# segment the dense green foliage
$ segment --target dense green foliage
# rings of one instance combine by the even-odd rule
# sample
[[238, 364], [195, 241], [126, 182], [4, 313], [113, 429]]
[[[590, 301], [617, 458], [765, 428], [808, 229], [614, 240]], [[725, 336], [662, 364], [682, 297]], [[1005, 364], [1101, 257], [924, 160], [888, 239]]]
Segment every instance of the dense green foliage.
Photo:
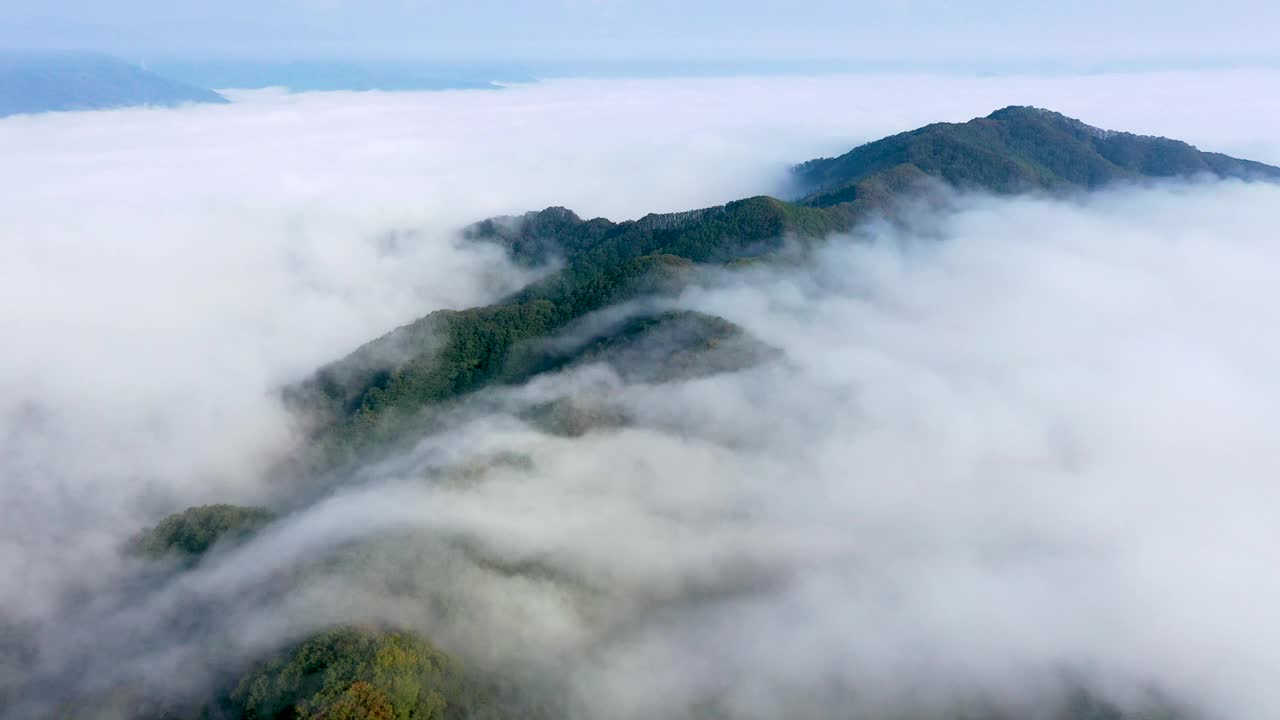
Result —
[[[592, 363], [605, 363], [611, 366], [625, 382], [658, 383], [699, 377], [743, 369], [775, 357], [779, 351], [762, 343], [733, 323], [722, 318], [689, 311], [673, 311], [628, 318], [568, 345], [559, 342], [529, 343], [508, 361], [529, 375]], [[599, 398], [585, 396], [565, 398], [532, 408], [525, 416], [545, 431], [575, 437], [595, 428], [624, 425], [628, 419], [620, 409]]]
[[260, 665], [240, 679], [228, 702], [234, 715], [249, 720], [273, 720], [280, 718], [327, 720], [438, 720], [477, 717], [485, 706], [485, 692], [463, 674], [455, 660], [423, 640], [406, 633], [370, 629], [342, 628], [319, 634]]
[[748, 335], [738, 326], [722, 318], [690, 311], [669, 311], [655, 314], [641, 314], [610, 325], [573, 343], [554, 342], [526, 343], [507, 362], [512, 371], [526, 377], [586, 363], [603, 362], [613, 366], [624, 380], [631, 382], [661, 382], [695, 377], [745, 368], [771, 356], [771, 350]]
[[[540, 247], [555, 241], [568, 262], [566, 267], [495, 305], [463, 311], [440, 311], [382, 337], [340, 362], [323, 368], [308, 382], [290, 392], [292, 403], [319, 418], [322, 426], [319, 440], [329, 457], [344, 457], [389, 439], [408, 413], [455, 398], [492, 382], [511, 383], [526, 380], [535, 368], [526, 362], [508, 363], [523, 344], [558, 333], [580, 317], [630, 298], [680, 289], [688, 282], [696, 263], [728, 260], [778, 250], [788, 234], [816, 237], [843, 228], [835, 214], [761, 197], [679, 216], [651, 216], [619, 225], [601, 220], [584, 221], [559, 208], [535, 214], [512, 233], [500, 235], [508, 223], [491, 222], [476, 230], [476, 237], [504, 241], [530, 261], [542, 259]], [[554, 238], [544, 234], [550, 228], [562, 234]]]
[[145, 532], [136, 540], [135, 547], [142, 554], [153, 557], [158, 557], [172, 554], [193, 557], [200, 556], [218, 541], [241, 539], [269, 523], [274, 517], [270, 511], [262, 508], [218, 504], [193, 507], [165, 518], [155, 527]]
[[958, 187], [1006, 193], [1037, 189], [1094, 188], [1113, 181], [1208, 174], [1222, 177], [1280, 179], [1280, 168], [1201, 151], [1181, 141], [1101, 130], [1054, 112], [1035, 108], [1013, 106], [965, 123], [938, 123], [869, 143], [838, 157], [810, 161], [797, 167], [797, 176], [810, 193], [803, 201], [807, 206], [828, 207], [853, 200], [868, 191], [864, 185], [894, 174], [900, 177], [934, 177]]

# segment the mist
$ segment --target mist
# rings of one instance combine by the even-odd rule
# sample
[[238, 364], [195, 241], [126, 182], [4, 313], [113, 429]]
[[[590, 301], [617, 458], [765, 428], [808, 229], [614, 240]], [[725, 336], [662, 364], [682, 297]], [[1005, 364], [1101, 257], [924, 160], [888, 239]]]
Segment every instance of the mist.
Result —
[[[725, 316], [783, 355], [748, 370], [665, 384], [634, 383], [602, 364], [478, 394], [446, 431], [377, 464], [355, 469], [321, 498], [283, 499], [267, 471], [299, 441], [278, 389], [390, 329], [436, 309], [489, 303], [537, 275], [456, 236], [465, 222], [554, 204], [619, 219], [787, 190], [786, 165], [936, 119], [964, 119], [1015, 101], [1046, 105], [1096, 124], [1182, 137], [1212, 149], [1280, 161], [1267, 110], [1266, 72], [1044, 79], [901, 76], [807, 80], [559, 81], [485, 93], [240, 93], [232, 106], [68, 114], [0, 120], [9, 171], [0, 182], [0, 322], [11, 339], [0, 366], [0, 599], [6, 625], [37, 629], [31, 669], [1, 668], [0, 690], [31, 688], [31, 704], [9, 710], [21, 718], [66, 697], [187, 667], [172, 694], [198, 693], [207, 674], [339, 622], [380, 622], [417, 630], [480, 667], [509, 670], [559, 698], [573, 717], [853, 715], [987, 703], [1024, 711], [1077, 682], [1127, 708], [1167, 696], [1218, 719], [1280, 714], [1269, 676], [1280, 663], [1271, 613], [1280, 591], [1265, 551], [1280, 541], [1267, 510], [1277, 501], [1268, 429], [1277, 425], [1279, 344], [1267, 338], [1280, 190], [1230, 181], [1116, 188], [1081, 198], [936, 197], [902, 223], [874, 222], [782, 268], [709, 275], [670, 305]], [[181, 574], [151, 580], [122, 544], [163, 515], [202, 502], [266, 502], [290, 511], [259, 537]], [[558, 398], [614, 409], [629, 422], [576, 437], [555, 436], [522, 418], [529, 407]], [[1176, 104], [1157, 118], [1140, 99], [1215, 92], [1222, 108]], [[889, 95], [923, 98], [884, 115]]]

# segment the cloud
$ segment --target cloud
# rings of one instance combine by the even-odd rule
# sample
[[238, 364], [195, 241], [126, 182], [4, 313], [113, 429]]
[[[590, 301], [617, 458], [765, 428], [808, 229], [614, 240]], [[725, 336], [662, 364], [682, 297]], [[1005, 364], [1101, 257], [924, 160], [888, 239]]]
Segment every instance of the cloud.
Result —
[[[1266, 375], [1280, 345], [1258, 336], [1268, 304], [1276, 187], [1225, 184], [1176, 186], [1153, 191], [1118, 189], [1077, 203], [978, 199], [924, 234], [875, 231], [867, 244], [833, 248], [815, 262], [810, 277], [787, 276], [708, 294], [694, 305], [726, 315], [787, 350], [795, 368], [770, 390], [738, 390], [739, 403], [702, 398], [681, 409], [715, 408], [686, 419], [746, 448], [751, 437], [771, 437], [766, 456], [796, 458], [784, 492], [792, 529], [825, 528], [846, 542], [852, 559], [817, 567], [788, 597], [805, 611], [805, 624], [792, 629], [829, 649], [803, 657], [809, 670], [846, 666], [885, 669], [903, 661], [987, 689], [1038, 670], [1072, 667], [1099, 683], [1125, 678], [1201, 705], [1215, 718], [1274, 713], [1277, 701], [1263, 677], [1280, 659], [1262, 637], [1276, 631], [1265, 610], [1280, 594], [1262, 550], [1278, 541], [1263, 508], [1273, 503], [1275, 462], [1266, 448], [1280, 386]], [[769, 602], [754, 610], [785, 628], [791, 605]], [[669, 413], [662, 397], [652, 400], [663, 418]]]
[[[1018, 687], [1052, 687], [1065, 667], [1130, 702], [1150, 683], [1233, 719], [1280, 707], [1262, 673], [1280, 662], [1265, 643], [1279, 590], [1265, 565], [1274, 464], [1266, 453], [1278, 388], [1269, 375], [1280, 351], [1266, 336], [1277, 190], [1231, 183], [1116, 190], [1081, 200], [962, 198], [903, 227], [873, 226], [854, 242], [838, 241], [800, 270], [720, 278], [684, 296], [682, 306], [726, 316], [786, 353], [783, 364], [668, 386], [630, 386], [598, 366], [480, 399], [482, 409], [410, 454], [363, 470], [334, 495], [300, 508], [255, 543], [179, 579], [141, 588], [119, 544], [163, 514], [197, 502], [279, 500], [265, 470], [294, 440], [274, 389], [390, 328], [434, 309], [487, 302], [524, 278], [492, 253], [456, 244], [453, 229], [488, 215], [556, 204], [620, 218], [783, 190], [785, 164], [936, 119], [961, 120], [1016, 101], [1052, 107], [1104, 126], [1180, 136], [1209, 148], [1280, 161], [1260, 72], [1042, 78], [883, 77], [670, 81], [561, 81], [492, 92], [328, 94], [240, 93], [234, 106], [19, 117], [0, 122], [8, 170], [0, 188], [0, 317], [9, 348], [0, 362], [0, 588], [6, 623], [38, 623], [41, 678], [109, 679], [184, 658], [213, 666], [332, 621], [379, 618], [418, 628], [480, 664], [516, 665], [556, 677], [582, 716], [691, 710], [713, 701], [737, 717], [775, 715], [779, 705], [820, 715], [853, 689], [868, 707], [994, 694], [1018, 703]], [[573, 439], [547, 436], [511, 416], [530, 403], [583, 392], [637, 420], [635, 426]], [[385, 543], [370, 562], [296, 574], [314, 558], [368, 538]], [[420, 600], [436, 593], [461, 611], [433, 615]], [[30, 680], [24, 669], [0, 672], [0, 691]], [[489, 466], [479, 479], [456, 478], [450, 466]], [[199, 622], [183, 625], [193, 597], [204, 598]]]
[[[715, 707], [733, 717], [829, 716], [835, 707], [872, 713], [907, 707], [928, 713], [971, 701], [1040, 713], [1074, 681], [1129, 708], [1166, 695], [1220, 718], [1245, 718], [1280, 707], [1266, 680], [1277, 661], [1271, 609], [1280, 596], [1265, 550], [1280, 540], [1266, 510], [1275, 499], [1269, 438], [1280, 388], [1269, 375], [1280, 349], [1264, 336], [1280, 189], [1232, 182], [1115, 190], [1083, 200], [963, 198], [911, 229], [872, 228], [852, 239], [836, 239], [802, 267], [721, 277], [685, 294], [679, 305], [725, 315], [786, 352], [783, 361], [743, 372], [660, 386], [626, 386], [593, 366], [542, 382], [549, 387], [495, 391], [481, 405], [506, 410], [462, 422], [407, 454], [363, 470], [335, 495], [299, 510], [259, 539], [127, 605], [71, 620], [64, 632], [77, 652], [139, 658], [135, 663], [89, 663], [108, 677], [172, 662], [223, 662], [334, 621], [384, 621], [419, 629], [480, 667], [515, 667], [560, 689], [578, 717], [692, 716]], [[575, 438], [549, 437], [508, 415], [549, 395], [596, 393], [634, 418], [634, 425]], [[375, 542], [356, 560], [301, 572], [362, 538]], [[191, 630], [192, 597], [220, 609]], [[487, 471], [459, 483], [449, 468], [477, 464]]]
[[[908, 707], [937, 712], [968, 700], [1039, 712], [1073, 680], [1131, 709], [1165, 695], [1216, 717], [1245, 718], [1280, 710], [1267, 678], [1280, 659], [1269, 639], [1279, 628], [1269, 612], [1280, 596], [1265, 550], [1280, 540], [1267, 512], [1275, 500], [1269, 436], [1280, 391], [1267, 370], [1280, 358], [1280, 345], [1257, 333], [1267, 323], [1279, 189], [1223, 183], [1115, 190], [1083, 201], [965, 198], [955, 213], [918, 219], [926, 228], [869, 230], [854, 242], [836, 241], [801, 271], [764, 271], [688, 293], [686, 306], [725, 315], [787, 352], [784, 363], [736, 374], [664, 386], [612, 387], [610, 401], [625, 407], [638, 425], [565, 441], [485, 422], [424, 443], [415, 463], [381, 472], [385, 485], [356, 491], [333, 508], [357, 523], [391, 517], [431, 534], [461, 539], [512, 566], [533, 563], [564, 582], [526, 586], [527, 576], [463, 586], [502, 609], [477, 621], [487, 637], [517, 637], [505, 651], [529, 663], [559, 663], [585, 717], [694, 716], [709, 703], [736, 717], [830, 716], [835, 708], [872, 712]], [[408, 490], [446, 447], [465, 447], [479, 457], [501, 449], [528, 454], [531, 464], [499, 468], [476, 488]], [[456, 638], [437, 621], [419, 618], [424, 628], [467, 649], [476, 625]]]

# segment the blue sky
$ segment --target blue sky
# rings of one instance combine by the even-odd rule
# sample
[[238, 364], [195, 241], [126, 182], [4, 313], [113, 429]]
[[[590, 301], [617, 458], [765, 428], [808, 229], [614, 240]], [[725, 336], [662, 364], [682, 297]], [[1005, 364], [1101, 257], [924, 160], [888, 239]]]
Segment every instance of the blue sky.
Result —
[[0, 46], [103, 50], [126, 55], [231, 56], [263, 59], [380, 58], [464, 62], [598, 63], [728, 63], [841, 65], [973, 65], [1004, 69], [1052, 64], [1094, 68], [1125, 65], [1270, 64], [1280, 60], [1275, 28], [1280, 27], [1280, 4], [1266, 0], [1229, 0], [1213, 3], [1140, 0], [1037, 3], [1014, 0], [881, 0], [868, 2], [819, 0], [796, 3], [759, 0], [712, 1], [638, 0], [232, 0], [190, 3], [163, 0], [7, 0], [0, 7]]

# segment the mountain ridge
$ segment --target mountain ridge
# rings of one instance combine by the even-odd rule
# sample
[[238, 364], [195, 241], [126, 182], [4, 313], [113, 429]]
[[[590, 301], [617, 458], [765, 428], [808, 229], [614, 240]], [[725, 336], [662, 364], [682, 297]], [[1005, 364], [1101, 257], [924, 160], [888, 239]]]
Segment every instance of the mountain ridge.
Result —
[[[324, 408], [316, 436], [323, 445], [336, 444], [358, 454], [370, 443], [360, 437], [388, 438], [386, 428], [425, 408], [454, 400], [490, 384], [519, 383], [529, 378], [520, 354], [531, 341], [564, 331], [575, 319], [641, 295], [669, 293], [686, 285], [695, 268], [770, 256], [790, 241], [810, 243], [830, 234], [847, 231], [869, 216], [890, 213], [894, 205], [935, 181], [956, 188], [1007, 194], [1034, 191], [1091, 191], [1112, 182], [1156, 180], [1207, 175], [1221, 178], [1280, 180], [1280, 168], [1200, 150], [1178, 140], [1102, 130], [1056, 112], [1027, 106], [1010, 106], [964, 123], [936, 123], [861, 145], [838, 157], [816, 159], [795, 166], [795, 173], [812, 189], [795, 203], [764, 195], [678, 213], [652, 214], [621, 223], [602, 218], [585, 219], [562, 206], [476, 222], [462, 230], [468, 241], [501, 244], [513, 261], [529, 267], [562, 263], [559, 269], [489, 306], [433, 313], [396, 329], [322, 369], [289, 392], [297, 408]], [[397, 362], [368, 368], [372, 346], [409, 348]], [[442, 340], [438, 347], [422, 345], [424, 336]]]
[[1034, 190], [1093, 189], [1115, 181], [1166, 178], [1207, 174], [1224, 178], [1280, 180], [1280, 168], [1200, 150], [1182, 141], [1099, 128], [1048, 109], [1014, 105], [963, 123], [936, 123], [866, 143], [836, 157], [813, 159], [792, 168], [803, 191], [799, 203], [826, 208], [851, 200], [860, 191], [859, 185], [887, 175], [932, 176], [964, 190], [974, 188], [1005, 194]]

